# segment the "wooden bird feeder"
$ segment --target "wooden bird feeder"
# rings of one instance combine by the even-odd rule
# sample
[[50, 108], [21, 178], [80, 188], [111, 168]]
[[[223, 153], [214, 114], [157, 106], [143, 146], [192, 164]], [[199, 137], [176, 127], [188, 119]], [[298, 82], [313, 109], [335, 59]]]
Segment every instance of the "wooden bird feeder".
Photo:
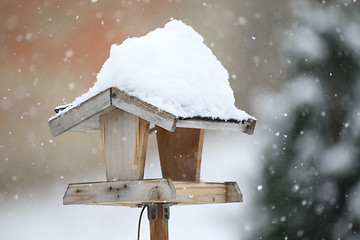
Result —
[[[161, 110], [154, 106], [116, 88], [110, 88], [75, 106], [71, 106], [55, 109], [58, 114], [49, 121], [50, 128], [53, 136], [56, 136], [67, 131], [96, 132], [101, 133], [107, 182], [78, 183], [69, 185], [62, 202], [66, 205], [77, 204], [103, 205], [137, 207], [148, 206], [148, 215], [150, 223], [151, 240], [163, 240], [168, 239], [168, 233], [169, 207], [173, 205], [208, 204], [242, 202], [242, 194], [236, 182], [214, 183], [200, 182], [200, 173], [204, 133], [206, 129], [229, 130], [241, 131], [252, 135], [257, 121], [253, 119], [229, 120], [201, 118], [183, 118]], [[161, 179], [143, 179], [150, 123], [155, 124], [162, 175]]]

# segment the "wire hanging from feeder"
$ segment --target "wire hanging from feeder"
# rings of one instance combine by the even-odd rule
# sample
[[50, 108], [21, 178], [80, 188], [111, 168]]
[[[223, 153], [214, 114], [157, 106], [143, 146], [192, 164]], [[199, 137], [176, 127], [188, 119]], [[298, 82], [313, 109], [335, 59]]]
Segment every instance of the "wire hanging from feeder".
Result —
[[139, 217], [138, 226], [137, 240], [140, 240], [140, 229], [142, 216], [144, 211], [147, 206], [145, 204], [142, 209]]

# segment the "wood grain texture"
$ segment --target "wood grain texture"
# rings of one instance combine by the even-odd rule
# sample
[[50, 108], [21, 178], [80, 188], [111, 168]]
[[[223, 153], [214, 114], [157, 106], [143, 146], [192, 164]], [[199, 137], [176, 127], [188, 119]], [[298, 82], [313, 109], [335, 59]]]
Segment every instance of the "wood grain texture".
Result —
[[69, 130], [73, 131], [90, 132], [99, 132], [100, 128], [99, 121], [99, 116], [105, 113], [103, 111], [111, 111], [115, 108], [118, 108], [137, 116], [170, 131], [174, 131], [176, 127], [181, 128], [190, 128], [205, 129], [224, 130], [241, 131], [249, 134], [253, 134], [257, 120], [251, 118], [247, 119], [240, 119], [233, 121], [227, 121], [219, 119], [216, 120], [212, 119], [198, 117], [185, 119], [157, 108], [158, 107], [152, 105], [126, 93], [116, 88], [110, 88], [98, 94], [67, 111], [65, 111], [61, 114], [61, 111], [72, 106], [66, 106], [54, 109], [60, 112], [57, 116], [49, 120], [49, 124], [53, 137]]
[[[152, 105], [147, 103], [116, 88], [110, 88], [92, 97], [67, 111], [59, 114], [55, 117], [49, 120], [49, 125], [53, 136], [57, 136], [60, 134], [69, 130], [73, 131], [90, 132], [98, 132], [100, 129], [99, 116], [116, 108], [118, 108], [133, 114], [150, 122], [152, 122], [169, 130], [174, 131], [177, 118], [173, 114], [163, 111]], [[65, 110], [61, 108], [56, 111]]]
[[116, 109], [108, 113], [101, 115], [99, 119], [100, 122], [103, 148], [107, 181], [132, 180], [143, 178], [149, 129], [149, 122], [138, 118], [134, 115], [119, 109]]
[[235, 202], [243, 202], [243, 196], [241, 192], [239, 187], [236, 182], [227, 182], [225, 183], [226, 189], [226, 198], [228, 203]]
[[155, 124], [164, 128], [170, 131], [174, 131], [176, 126], [176, 120], [177, 120], [176, 116], [163, 110], [158, 109], [157, 107], [143, 101], [136, 97], [130, 95], [118, 89], [113, 88], [112, 93], [112, 104], [117, 107]]
[[168, 131], [156, 125], [156, 132], [158, 147], [162, 173], [163, 178], [170, 178], [175, 181], [199, 181], [200, 175], [202, 153], [204, 134], [204, 129], [178, 128], [173, 132]]
[[145, 180], [122, 181], [114, 182], [83, 183], [79, 184], [70, 184], [64, 196], [64, 205], [75, 204], [108, 205], [115, 206], [120, 206], [135, 207], [144, 203], [167, 203], [179, 205], [208, 204], [229, 203], [242, 202], [242, 194], [236, 182], [216, 183], [192, 182], [172, 181], [169, 179], [154, 179], [150, 180]]
[[104, 114], [112, 111], [118, 108], [111, 106], [107, 108], [98, 113], [92, 117], [71, 128], [70, 131], [77, 132], [97, 133], [101, 133], [100, 126], [99, 117]]
[[154, 222], [150, 221], [150, 240], [167, 240], [169, 239], [168, 228], [168, 222], [163, 220], [163, 213], [162, 215], [163, 208], [163, 204], [157, 204], [158, 212], [158, 219]]
[[204, 119], [198, 118], [190, 119], [192, 118], [188, 119], [179, 119], [176, 124], [176, 127], [181, 128], [190, 128], [207, 129], [216, 130], [235, 131], [239, 131], [252, 135], [254, 132], [256, 121], [255, 119], [246, 119], [239, 121], [232, 121], [218, 120]]
[[70, 184], [67, 189], [63, 199], [64, 205], [81, 204], [115, 205], [119, 203], [125, 206], [130, 206], [134, 207], [143, 202], [161, 202], [161, 203], [167, 199], [172, 199], [176, 198], [176, 193], [174, 185], [167, 179], [155, 179], [149, 180], [120, 181], [114, 182], [104, 182], [84, 183]]
[[62, 133], [67, 131], [81, 123], [96, 115], [100, 113], [111, 106], [111, 90], [107, 89], [94, 97], [87, 100], [83, 102], [79, 105], [51, 119], [49, 122], [50, 129], [53, 136], [57, 136]]
[[226, 203], [237, 202], [242, 202], [242, 195], [236, 182], [216, 183], [205, 183], [187, 182], [183, 182], [173, 181], [176, 191], [176, 201], [178, 201], [180, 205], [206, 204]]

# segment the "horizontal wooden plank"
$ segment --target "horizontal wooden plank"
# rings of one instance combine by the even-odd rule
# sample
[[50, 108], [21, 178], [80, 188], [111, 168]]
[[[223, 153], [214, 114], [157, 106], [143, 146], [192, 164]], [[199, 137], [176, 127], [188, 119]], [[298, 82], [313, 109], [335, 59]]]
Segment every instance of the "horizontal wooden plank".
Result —
[[75, 204], [106, 205], [115, 206], [124, 206], [135, 207], [144, 203], [148, 203], [152, 202], [157, 203], [169, 203], [179, 205], [208, 204], [242, 202], [242, 195], [236, 182], [216, 183], [172, 181], [168, 179], [154, 179], [150, 180], [137, 180], [129, 181], [107, 182], [70, 184], [64, 196], [64, 205]]
[[70, 184], [64, 196], [63, 201], [64, 205], [75, 204], [93, 204], [110, 205], [113, 203], [122, 203], [135, 206], [140, 202], [162, 202], [167, 199], [171, 199], [175, 197], [175, 188], [169, 179], [154, 179], [152, 180], [140, 180], [108, 182], [83, 183], [77, 184]]
[[228, 194], [228, 192], [235, 193], [234, 188], [238, 187], [236, 182], [227, 183], [191, 182], [177, 182], [173, 182], [176, 190], [176, 197], [175, 202], [179, 202], [179, 205], [202, 204], [230, 203], [231, 202], [242, 202], [242, 196], [241, 191], [237, 197], [235, 194]]
[[176, 124], [176, 127], [187, 128], [195, 128], [204, 129], [217, 130], [221, 130], [240, 131], [248, 134], [251, 135], [254, 133], [255, 126], [257, 121], [253, 119], [249, 119], [241, 121], [228, 121], [222, 120], [200, 119], [179, 119]]

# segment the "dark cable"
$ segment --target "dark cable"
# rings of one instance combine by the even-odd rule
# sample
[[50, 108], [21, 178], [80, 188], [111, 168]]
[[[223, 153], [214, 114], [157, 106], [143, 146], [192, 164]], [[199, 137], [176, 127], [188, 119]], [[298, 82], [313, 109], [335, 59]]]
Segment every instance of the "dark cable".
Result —
[[144, 211], [147, 206], [145, 204], [142, 209], [139, 217], [138, 228], [137, 240], [140, 240], [140, 229], [142, 216]]

